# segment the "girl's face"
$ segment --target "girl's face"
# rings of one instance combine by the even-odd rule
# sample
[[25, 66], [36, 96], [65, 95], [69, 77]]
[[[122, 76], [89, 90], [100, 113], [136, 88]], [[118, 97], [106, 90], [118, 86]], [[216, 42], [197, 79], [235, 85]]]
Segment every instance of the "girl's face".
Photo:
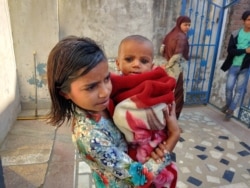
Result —
[[112, 88], [112, 87], [110, 79], [110, 74], [108, 66], [108, 64], [106, 61], [102, 61], [95, 67], [85, 75], [82, 76], [73, 81], [70, 88], [72, 90], [68, 93], [64, 93], [63, 96], [67, 99], [69, 99], [78, 106], [86, 110], [93, 112], [100, 112], [106, 109], [109, 103], [109, 99]]
[[153, 50], [151, 45], [147, 42], [142, 42], [130, 40], [126, 41], [124, 41], [121, 45], [119, 52], [118, 59], [117, 57], [116, 64], [117, 66], [119, 71], [121, 71], [123, 75], [136, 74], [138, 74], [152, 70], [153, 64]]
[[188, 22], [183, 22], [182, 24], [181, 22], [180, 29], [185, 33], [187, 33], [189, 31], [191, 24], [190, 22], [186, 23]]

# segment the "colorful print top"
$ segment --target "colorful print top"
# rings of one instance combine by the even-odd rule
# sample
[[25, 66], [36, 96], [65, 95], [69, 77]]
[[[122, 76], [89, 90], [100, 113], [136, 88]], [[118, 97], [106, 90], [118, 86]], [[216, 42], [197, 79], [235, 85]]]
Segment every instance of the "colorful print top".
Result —
[[79, 154], [82, 160], [88, 164], [92, 170], [92, 174], [97, 188], [125, 188], [136, 187], [143, 188], [148, 187], [151, 183], [154, 177], [153, 173], [147, 168], [140, 163], [133, 161], [127, 154], [127, 146], [126, 142], [124, 138], [120, 132], [116, 127], [111, 120], [101, 117], [98, 122], [91, 118], [90, 115], [83, 111], [77, 109], [77, 112], [75, 114], [75, 120], [74, 130], [72, 135], [73, 141], [76, 145], [78, 149]]

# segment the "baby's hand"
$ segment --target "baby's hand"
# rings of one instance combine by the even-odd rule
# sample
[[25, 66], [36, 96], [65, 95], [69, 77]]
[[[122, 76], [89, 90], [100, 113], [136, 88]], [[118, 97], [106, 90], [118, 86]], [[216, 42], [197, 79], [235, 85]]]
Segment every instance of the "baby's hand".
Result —
[[249, 47], [247, 48], [246, 49], [246, 53], [250, 53], [250, 47]]

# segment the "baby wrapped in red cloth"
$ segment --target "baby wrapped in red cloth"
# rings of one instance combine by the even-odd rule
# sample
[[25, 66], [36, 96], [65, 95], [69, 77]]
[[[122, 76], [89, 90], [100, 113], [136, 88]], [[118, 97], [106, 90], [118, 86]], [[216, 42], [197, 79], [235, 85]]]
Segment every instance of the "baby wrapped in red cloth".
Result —
[[168, 187], [169, 188], [175, 188], [177, 180], [177, 170], [175, 165], [171, 160], [170, 152], [173, 150], [179, 138], [179, 129], [175, 113], [174, 93], [175, 83], [175, 79], [168, 76], [164, 69], [160, 67], [155, 68], [153, 61], [154, 54], [153, 45], [151, 41], [145, 37], [140, 35], [132, 35], [123, 39], [120, 43], [116, 60], [117, 69], [123, 75], [111, 75], [113, 89], [110, 97], [113, 101], [110, 106], [111, 114], [116, 125], [124, 134], [129, 145], [129, 156], [135, 160], [142, 162], [150, 171], [154, 172], [154, 178], [153, 183], [156, 188]]
[[130, 147], [130, 154], [133, 153], [137, 156], [134, 156], [138, 161], [144, 163], [146, 159], [157, 145], [166, 139], [166, 124], [162, 110], [167, 107], [166, 106], [174, 101], [174, 92], [173, 92], [176, 83], [174, 78], [168, 76], [162, 68], [158, 67], [150, 72], [136, 75], [121, 76], [112, 74], [111, 79], [113, 87], [111, 98], [115, 106], [113, 113], [113, 119], [118, 128], [123, 132]]

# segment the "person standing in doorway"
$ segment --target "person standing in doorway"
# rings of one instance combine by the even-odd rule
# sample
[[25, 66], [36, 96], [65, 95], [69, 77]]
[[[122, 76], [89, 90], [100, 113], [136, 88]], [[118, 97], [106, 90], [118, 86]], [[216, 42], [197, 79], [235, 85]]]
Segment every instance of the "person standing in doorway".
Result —
[[250, 10], [243, 12], [242, 17], [243, 23], [243, 27], [237, 30], [232, 32], [227, 49], [228, 54], [221, 68], [224, 71], [228, 71], [227, 75], [226, 86], [226, 104], [221, 110], [225, 115], [225, 120], [229, 120], [233, 115], [234, 111], [241, 101], [246, 91], [246, 87], [248, 82], [249, 73], [250, 59]]
[[182, 108], [183, 108], [185, 97], [185, 93], [184, 76], [183, 71], [185, 68], [186, 61], [189, 59], [189, 44], [187, 34], [188, 30], [189, 31], [191, 23], [191, 19], [189, 17], [185, 16], [179, 16], [176, 21], [176, 25], [165, 37], [162, 43], [160, 50], [160, 52], [162, 55], [167, 61], [165, 68], [168, 74], [171, 76], [175, 77], [175, 78], [177, 82], [175, 90], [176, 111], [176, 115], [177, 119], [178, 119], [181, 113]]

